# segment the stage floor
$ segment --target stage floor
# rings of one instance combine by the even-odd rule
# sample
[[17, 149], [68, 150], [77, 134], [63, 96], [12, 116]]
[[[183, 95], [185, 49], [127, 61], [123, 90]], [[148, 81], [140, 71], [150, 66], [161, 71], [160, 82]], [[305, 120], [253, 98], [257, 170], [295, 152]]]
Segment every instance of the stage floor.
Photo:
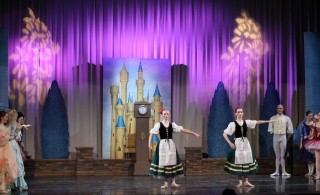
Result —
[[121, 176], [107, 177], [102, 176], [90, 177], [87, 176], [83, 177], [28, 177], [26, 180], [29, 186], [29, 190], [22, 192], [12, 192], [12, 194], [35, 195], [96, 195], [149, 194], [194, 194], [198, 195], [221, 194], [225, 188], [231, 188], [235, 190], [237, 194], [266, 194], [270, 195], [277, 194], [320, 194], [320, 180], [309, 179], [302, 176], [294, 176], [287, 178], [280, 177], [272, 178], [267, 175], [256, 175], [249, 177], [249, 181], [256, 186], [254, 188], [244, 187], [239, 188], [235, 187], [238, 181], [236, 176], [228, 175], [223, 175], [219, 176], [187, 176], [177, 178], [177, 183], [181, 184], [181, 188], [163, 190], [159, 188], [163, 183], [162, 179], [155, 178], [151, 176], [133, 176], [119, 177]]

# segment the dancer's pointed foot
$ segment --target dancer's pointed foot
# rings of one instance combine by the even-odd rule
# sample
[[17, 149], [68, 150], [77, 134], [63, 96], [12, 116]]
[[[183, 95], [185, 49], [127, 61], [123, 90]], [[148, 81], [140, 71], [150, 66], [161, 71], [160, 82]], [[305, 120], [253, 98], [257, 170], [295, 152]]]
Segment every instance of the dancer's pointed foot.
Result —
[[174, 183], [176, 182], [172, 182], [171, 187], [174, 188], [179, 188], [180, 186], [181, 185]]
[[279, 176], [279, 172], [275, 172], [271, 174], [269, 175], [271, 176]]
[[239, 180], [239, 184], [235, 186], [238, 187], [242, 187], [243, 185], [243, 181], [241, 180]]
[[255, 186], [248, 181], [246, 181], [243, 183], [244, 186], [253, 187]]
[[162, 187], [161, 185], [161, 189], [167, 189], [168, 187], [168, 183], [166, 181]]

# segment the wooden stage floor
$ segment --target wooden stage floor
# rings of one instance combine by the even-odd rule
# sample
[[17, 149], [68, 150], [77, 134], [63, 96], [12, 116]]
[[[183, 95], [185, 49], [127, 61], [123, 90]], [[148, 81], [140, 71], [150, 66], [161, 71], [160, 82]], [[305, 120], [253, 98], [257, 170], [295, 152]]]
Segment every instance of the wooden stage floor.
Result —
[[267, 195], [282, 194], [320, 194], [320, 180], [310, 179], [303, 176], [293, 176], [288, 178], [280, 177], [271, 178], [269, 175], [256, 175], [249, 177], [249, 181], [256, 186], [254, 188], [244, 187], [239, 188], [235, 187], [238, 181], [236, 176], [228, 175], [222, 175], [220, 176], [186, 176], [177, 178], [177, 183], [181, 184], [181, 188], [163, 190], [159, 188], [163, 183], [162, 179], [155, 178], [151, 176], [112, 176], [114, 177], [108, 176], [90, 177], [86, 176], [80, 177], [27, 177], [26, 180], [29, 187], [29, 191], [17, 192], [13, 192], [10, 194], [35, 195], [103, 195], [156, 194], [193, 194], [198, 195], [221, 194], [225, 188], [231, 188], [235, 190], [237, 194], [253, 194], [258, 195], [263, 194]]

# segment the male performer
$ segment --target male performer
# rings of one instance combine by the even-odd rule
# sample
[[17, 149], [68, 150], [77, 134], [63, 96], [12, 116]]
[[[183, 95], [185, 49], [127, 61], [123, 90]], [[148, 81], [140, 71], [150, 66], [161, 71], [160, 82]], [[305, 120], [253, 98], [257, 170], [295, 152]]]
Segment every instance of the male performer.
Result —
[[269, 123], [268, 131], [272, 134], [273, 134], [273, 146], [276, 156], [276, 162], [275, 160], [276, 167], [276, 171], [273, 173], [269, 175], [274, 176], [279, 176], [279, 166], [281, 161], [282, 175], [283, 176], [290, 176], [290, 174], [286, 172], [285, 167], [285, 156], [287, 143], [287, 139], [286, 134], [292, 134], [293, 132], [293, 127], [291, 119], [287, 116], [283, 114], [284, 109], [283, 105], [279, 104], [277, 107], [277, 115], [273, 116], [272, 116], [270, 120], [275, 120], [277, 121], [273, 123]]

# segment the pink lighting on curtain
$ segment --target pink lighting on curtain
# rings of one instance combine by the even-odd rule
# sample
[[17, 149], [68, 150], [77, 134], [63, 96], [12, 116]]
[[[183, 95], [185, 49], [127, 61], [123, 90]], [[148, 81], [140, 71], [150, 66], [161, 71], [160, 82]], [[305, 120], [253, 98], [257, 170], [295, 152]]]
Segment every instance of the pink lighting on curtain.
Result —
[[225, 61], [223, 72], [225, 76], [223, 80], [226, 86], [232, 105], [243, 105], [248, 96], [251, 94], [260, 100], [260, 93], [259, 88], [261, 87], [259, 78], [261, 73], [262, 59], [263, 56], [267, 51], [264, 50], [265, 46], [262, 40], [262, 33], [260, 28], [258, 24], [256, 24], [253, 18], [248, 17], [246, 12], [242, 12], [240, 17], [236, 18], [237, 27], [234, 30], [234, 35], [231, 41], [231, 46], [228, 46], [228, 50], [220, 58]]
[[13, 77], [11, 84], [10, 99], [13, 101], [18, 99], [18, 107], [24, 106], [27, 98], [29, 104], [34, 104], [39, 101], [43, 105], [50, 84], [53, 77], [53, 71], [54, 57], [60, 50], [59, 44], [54, 43], [52, 40], [51, 34], [46, 25], [38, 18], [36, 18], [32, 9], [28, 8], [28, 16], [23, 18], [25, 25], [22, 29], [21, 33], [20, 44], [16, 46], [16, 52], [11, 54], [9, 58], [14, 61], [11, 73]]

